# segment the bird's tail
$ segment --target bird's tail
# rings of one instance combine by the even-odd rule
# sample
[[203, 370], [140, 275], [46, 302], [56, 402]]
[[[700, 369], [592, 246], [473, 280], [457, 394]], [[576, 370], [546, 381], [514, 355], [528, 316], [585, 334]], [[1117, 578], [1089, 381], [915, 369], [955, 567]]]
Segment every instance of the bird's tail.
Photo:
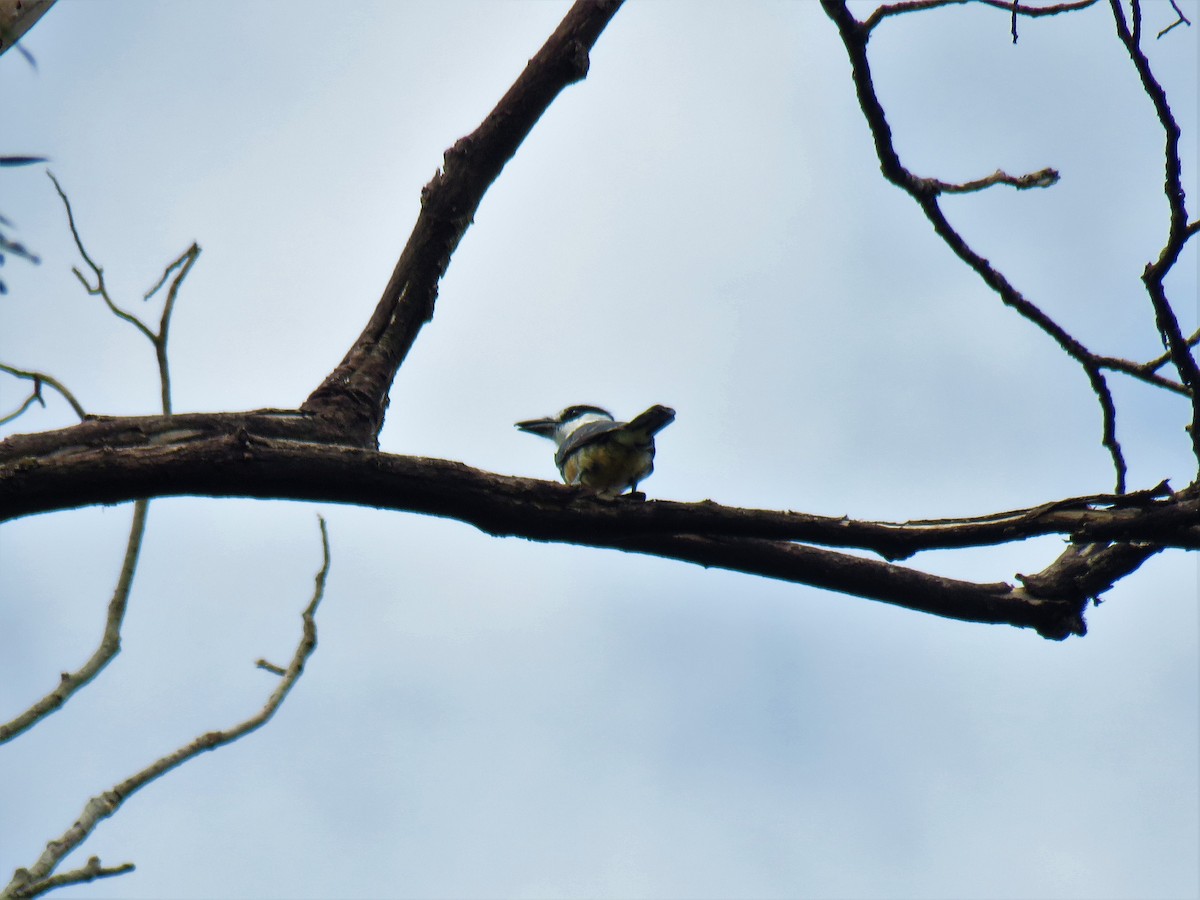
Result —
[[628, 432], [650, 437], [670, 424], [674, 419], [676, 414], [673, 409], [660, 405], [655, 405], [640, 414], [628, 423], [624, 430]]

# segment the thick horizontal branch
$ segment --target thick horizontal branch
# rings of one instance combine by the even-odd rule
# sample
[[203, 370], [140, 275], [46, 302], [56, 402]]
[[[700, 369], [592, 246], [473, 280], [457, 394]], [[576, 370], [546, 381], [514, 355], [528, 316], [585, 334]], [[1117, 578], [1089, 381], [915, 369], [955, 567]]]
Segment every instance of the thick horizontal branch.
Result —
[[[621, 549], [814, 585], [954, 618], [1035, 627], [1041, 634], [1060, 637], [1082, 631], [1082, 602], [1110, 584], [1073, 577], [1070, 581], [1045, 580], [1036, 592], [1003, 584], [982, 585], [947, 579], [888, 563], [793, 543], [799, 541], [872, 550], [894, 559], [922, 549], [992, 544], [1051, 533], [1069, 534], [1074, 541], [1136, 543], [1142, 556], [1122, 558], [1130, 570], [1163, 546], [1200, 547], [1200, 501], [1194, 491], [1163, 497], [1165, 489], [1113, 500], [1126, 505], [1092, 509], [1083, 498], [966, 522], [875, 523], [781, 511], [736, 509], [707, 502], [605, 500], [575, 488], [543, 481], [487, 473], [453, 461], [385, 454], [368, 449], [259, 436], [242, 427], [218, 434], [205, 429], [200, 415], [146, 418], [137, 431], [151, 433], [147, 443], [78, 443], [63, 436], [98, 424], [89, 423], [59, 432], [59, 453], [27, 455], [14, 452], [21, 440], [0, 441], [0, 521], [40, 512], [168, 495], [230, 496], [346, 503], [455, 518], [490, 534]], [[128, 420], [110, 420], [108, 425], [130, 435]], [[250, 425], [258, 414], [243, 414]]]
[[0, 521], [56, 510], [168, 495], [233, 496], [343, 503], [455, 518], [495, 535], [587, 542], [639, 534], [689, 534], [804, 542], [869, 550], [894, 561], [924, 550], [993, 545], [1056, 533], [1078, 541], [1135, 541], [1191, 549], [1200, 548], [1200, 490], [1194, 487], [1174, 494], [1165, 485], [1133, 494], [1070, 498], [1031, 508], [966, 519], [927, 520], [907, 523], [873, 522], [795, 512], [730, 507], [711, 502], [604, 500], [576, 488], [551, 482], [489, 473], [455, 461], [397, 455], [303, 439], [301, 429], [308, 417], [280, 410], [251, 413], [194, 414], [95, 420], [57, 431], [11, 437], [0, 443]]

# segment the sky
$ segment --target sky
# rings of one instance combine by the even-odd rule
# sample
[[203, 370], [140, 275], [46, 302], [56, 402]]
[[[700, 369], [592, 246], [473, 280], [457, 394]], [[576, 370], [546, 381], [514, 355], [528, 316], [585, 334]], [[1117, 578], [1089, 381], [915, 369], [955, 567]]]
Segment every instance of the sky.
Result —
[[[0, 878], [32, 862], [94, 796], [203, 731], [230, 726], [258, 710], [275, 683], [254, 661], [290, 657], [321, 558], [317, 514], [327, 517], [333, 558], [314, 657], [282, 710], [264, 730], [188, 764], [136, 795], [67, 862], [137, 863], [136, 873], [60, 892], [79, 897], [1183, 898], [1200, 896], [1200, 628], [1196, 555], [1160, 553], [1088, 613], [1089, 635], [1055, 644], [1020, 629], [948, 621], [830, 592], [620, 552], [492, 538], [456, 522], [384, 511], [302, 503], [178, 498], [155, 501], [118, 659], [67, 707], [0, 751]], [[436, 311], [397, 377], [380, 446], [389, 452], [449, 458], [495, 472], [553, 479], [552, 446], [511, 426], [575, 403], [601, 404], [626, 418], [657, 402], [679, 413], [660, 439], [649, 496], [887, 520], [980, 514], [1113, 489], [1098, 406], [1083, 374], [955, 260], [910, 199], [882, 179], [836, 31], [815, 3], [629, 3], [598, 39], [587, 80], [564, 91], [487, 194], [443, 281]], [[13, 52], [0, 57], [0, 153], [43, 155], [71, 198], [82, 237], [120, 302], [131, 308], [193, 239], [203, 251], [179, 298], [169, 341], [176, 411], [296, 407], [341, 358], [377, 302], [445, 148], [477, 126], [566, 12], [564, 3], [79, 3], [62, 0], [24, 38], [37, 69]], [[869, 47], [901, 156], [914, 172], [951, 181], [1056, 167], [1063, 179], [1048, 191], [993, 190], [945, 200], [949, 219], [1028, 296], [1096, 351], [1142, 360], [1161, 352], [1140, 274], [1165, 239], [1160, 130], [1104, 7], [1022, 23], [1015, 47], [1005, 13], [969, 5], [888, 21]], [[80, 288], [64, 214], [42, 166], [0, 171], [0, 210], [42, 263], [7, 260], [0, 309], [0, 362], [53, 373], [95, 414], [153, 414], [159, 396], [152, 348]], [[0, 720], [16, 714], [89, 656], [99, 638], [132, 514], [127, 505], [36, 516], [0, 526]], [[1112, 376], [1131, 489], [1191, 480], [1186, 403]], [[1184, 187], [1197, 197], [1197, 3], [1180, 3], [1196, 24], [1148, 44], [1183, 128]], [[989, 550], [919, 554], [910, 564], [980, 582], [1041, 570], [1062, 551], [1055, 537]], [[1198, 327], [1196, 240], [1167, 282], [1186, 331]], [[68, 426], [72, 411], [54, 397], [0, 434]], [[1149, 33], [1173, 20], [1167, 3], [1145, 5]], [[19, 406], [27, 386], [3, 380], [0, 411]]]

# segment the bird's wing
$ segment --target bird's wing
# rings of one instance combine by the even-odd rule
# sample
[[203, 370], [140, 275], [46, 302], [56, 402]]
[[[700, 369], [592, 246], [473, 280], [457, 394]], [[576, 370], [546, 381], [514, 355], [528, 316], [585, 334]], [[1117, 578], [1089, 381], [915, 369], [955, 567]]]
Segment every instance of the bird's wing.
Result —
[[579, 427], [570, 434], [558, 449], [555, 456], [556, 465], [561, 469], [564, 462], [570, 455], [582, 447], [594, 442], [604, 435], [624, 428], [627, 423], [608, 421], [593, 421]]

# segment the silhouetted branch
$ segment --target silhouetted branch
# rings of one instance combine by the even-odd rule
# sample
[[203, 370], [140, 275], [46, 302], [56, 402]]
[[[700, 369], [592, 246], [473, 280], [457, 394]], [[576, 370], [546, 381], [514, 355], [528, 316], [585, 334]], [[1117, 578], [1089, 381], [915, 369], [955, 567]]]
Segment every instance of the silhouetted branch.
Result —
[[35, 402], [45, 405], [41, 392], [42, 385], [46, 385], [54, 389], [69, 403], [73, 410], [80, 419], [86, 418], [86, 413], [81, 405], [71, 392], [59, 381], [52, 376], [44, 373], [16, 368], [0, 362], [0, 371], [7, 373], [15, 377], [32, 381], [34, 385], [32, 393], [17, 411], [0, 419], [0, 426], [16, 419]]
[[546, 109], [565, 87], [587, 76], [590, 49], [621, 4], [621, 0], [578, 0], [502, 99], [474, 132], [458, 141], [444, 154], [444, 166], [423, 189], [418, 220], [369, 323], [342, 361], [302, 405], [302, 411], [336, 421], [345, 441], [373, 447], [382, 424], [390, 385], [424, 323], [431, 320], [439, 282], [486, 191]]
[[[76, 822], [58, 839], [49, 842], [46, 849], [32, 867], [17, 870], [11, 882], [0, 894], [2, 898], [28, 898], [38, 896], [55, 887], [133, 870], [132, 864], [102, 870], [97, 859], [83, 869], [55, 877], [52, 873], [64, 859], [89, 837], [103, 820], [115, 814], [129, 797], [145, 786], [202, 753], [227, 745], [258, 729], [273, 717], [303, 672], [305, 664], [316, 648], [317, 640], [315, 613], [323, 595], [330, 562], [328, 536], [324, 519], [319, 519], [322, 545], [323, 561], [316, 577], [312, 599], [302, 614], [302, 636], [279, 684], [258, 713], [230, 729], [206, 733], [153, 763], [107, 791], [89, 800]], [[81, 877], [69, 878], [78, 873]]]
[[[1140, 366], [1149, 371], [1156, 371], [1171, 361], [1171, 353], [1168, 351]], [[1187, 344], [1189, 348], [1196, 347], [1200, 340], [1200, 328], [1187, 339]], [[1179, 390], [1185, 393], [1188, 390], [1181, 385], [1175, 385]]]
[[195, 242], [167, 267], [153, 287], [142, 298], [147, 301], [160, 290], [174, 272], [157, 329], [153, 329], [137, 316], [119, 307], [108, 292], [103, 270], [88, 254], [78, 230], [69, 198], [53, 174], [47, 172], [65, 208], [71, 233], [77, 249], [94, 276], [95, 284], [91, 284], [78, 267], [71, 269], [90, 296], [100, 296], [114, 315], [132, 325], [149, 340], [154, 348], [160, 377], [161, 399], [164, 412], [171, 413], [170, 382], [167, 346], [169, 326], [179, 288], [201, 252], [199, 247]]
[[942, 211], [938, 199], [943, 182], [916, 176], [903, 165], [895, 147], [890, 126], [874, 87], [867, 49], [872, 24], [860, 22], [852, 15], [843, 0], [822, 0], [822, 6], [837, 27], [850, 61], [859, 104], [871, 131], [884, 176], [913, 197], [946, 245], [1011, 307], [1053, 339], [1064, 352], [1081, 365], [1100, 404], [1102, 413], [1102, 444], [1108, 449], [1116, 474], [1116, 492], [1125, 491], [1127, 465], [1116, 435], [1116, 408], [1098, 357], [1019, 291], [984, 257], [975, 251], [949, 222]]
[[[1195, 488], [1169, 495], [1164, 485], [1128, 500], [1109, 494], [1103, 502], [1086, 497], [1013, 513], [1010, 518], [897, 525], [773, 511], [726, 508], [713, 503], [607, 501], [560, 484], [486, 473], [452, 461], [397, 456], [366, 449], [253, 436], [243, 426], [217, 436], [183, 424], [198, 424], [202, 416], [169, 416], [142, 429], [153, 433], [201, 435], [134, 446], [103, 442], [61, 453], [52, 467], [26, 468], [23, 453], [5, 461], [6, 442], [0, 445], [0, 520], [39, 511], [165, 495], [234, 496], [350, 503], [455, 518], [491, 534], [647, 552], [812, 584], [895, 603], [900, 590], [924, 574], [887, 565], [859, 566], [859, 559], [831, 551], [790, 549], [795, 541], [869, 549], [894, 560], [924, 549], [989, 545], [1057, 532], [1085, 542], [1126, 541], [1150, 545], [1200, 548], [1200, 496]], [[772, 540], [780, 546], [768, 551], [760, 544], [731, 556], [730, 545], [711, 545], [722, 556], [700, 560], [695, 541], [675, 548], [669, 541], [688, 535], [723, 540]], [[908, 607], [952, 616], [945, 605], [919, 596], [904, 601]], [[972, 605], [965, 605], [958, 618], [987, 622]], [[1030, 624], [1026, 618], [1013, 614], [1011, 624]], [[729, 558], [741, 559], [745, 565], [726, 566]], [[986, 606], [993, 611], [995, 598], [989, 593]]]
[[[225, 413], [91, 421], [55, 432], [12, 437], [0, 443], [0, 522], [31, 514], [153, 496], [197, 495], [292, 499], [355, 504], [456, 518], [489, 532], [565, 541], [633, 532], [688, 533], [795, 540], [871, 550], [894, 560], [923, 550], [992, 545], [1047, 534], [1060, 534], [1078, 539], [1147, 541], [1182, 547], [1200, 546], [1200, 508], [1194, 487], [1172, 494], [1165, 484], [1143, 492], [1069, 498], [1030, 508], [974, 518], [882, 523], [800, 513], [730, 508], [706, 501], [700, 503], [603, 501], [561, 484], [488, 473], [454, 461], [397, 455], [303, 439], [258, 431], [261, 423], [277, 429], [281, 422], [270, 416]], [[47, 444], [58, 444], [53, 465], [29, 466]]]
[[149, 500], [137, 500], [134, 505], [134, 513], [120, 574], [107, 610], [105, 625], [100, 643], [86, 663], [74, 673], [62, 673], [60, 682], [52, 691], [9, 722], [0, 724], [0, 745], [15, 738], [57, 710], [77, 692], [93, 680], [120, 651], [122, 625], [144, 536]]
[[1180, 24], [1191, 26], [1191, 22], [1184, 14], [1175, 0], [1169, 0], [1171, 6], [1177, 15], [1177, 19], [1169, 25], [1158, 32], [1155, 38], [1160, 39]]
[[1164, 279], [1178, 259], [1186, 242], [1194, 232], [1188, 223], [1185, 192], [1182, 183], [1182, 165], [1179, 149], [1181, 130], [1172, 111], [1165, 91], [1154, 75], [1148, 59], [1140, 46], [1141, 28], [1141, 6], [1137, 0], [1131, 4], [1132, 28], [1127, 20], [1120, 0], [1110, 0], [1116, 30], [1137, 71], [1145, 92], [1151, 100], [1165, 136], [1164, 155], [1164, 190], [1170, 211], [1168, 238], [1157, 260], [1147, 264], [1142, 275], [1154, 311], [1156, 324], [1164, 346], [1184, 385], [1191, 394], [1192, 422], [1191, 433], [1194, 454], [1200, 464], [1200, 370], [1166, 294]]
[[[60, 683], [49, 693], [11, 721], [0, 725], [0, 745], [12, 739], [51, 714], [96, 677], [120, 651], [121, 629], [143, 542], [149, 502], [146, 498], [135, 501], [133, 517], [119, 578], [108, 606], [105, 624], [100, 643], [87, 662], [74, 673], [62, 673]], [[170, 384], [166, 356], [166, 335], [178, 288], [199, 253], [199, 248], [194, 244], [181, 257], [168, 266], [158, 284], [147, 293], [147, 299], [164, 284], [171, 272], [176, 271], [157, 333], [144, 329], [155, 348], [158, 360], [162, 413], [169, 416], [171, 410]], [[66, 388], [49, 376], [18, 370], [0, 363], [0, 370], [34, 380], [38, 399], [42, 380], [54, 387], [67, 399], [81, 418], [86, 418], [86, 413]], [[75, 225], [69, 202], [58, 181], [50, 176], [66, 208], [76, 246], [97, 275], [98, 284], [103, 286], [102, 271], [86, 253]], [[127, 320], [131, 318], [117, 310], [105, 290], [103, 295], [114, 314]]]
[[1054, 168], [1045, 168], [1038, 171], [1019, 176], [1012, 176], [999, 169], [991, 175], [961, 184], [945, 182], [935, 179], [925, 179], [926, 186], [938, 193], [966, 193], [979, 191], [1000, 184], [1011, 186], [1019, 190], [1026, 190], [1036, 188], [1048, 188], [1056, 184], [1060, 179], [1059, 173]]
[[905, 2], [885, 4], [877, 8], [864, 22], [865, 27], [869, 30], [875, 27], [879, 22], [888, 17], [901, 14], [924, 11], [946, 6], [976, 3], [1010, 12], [1014, 17], [1018, 15], [1033, 18], [1056, 15], [1080, 10], [1095, 4], [1098, 0], [1077, 0], [1073, 2], [1058, 3], [1045, 6], [1030, 6], [1025, 3], [1013, 2], [1006, 0], [909, 0]]

